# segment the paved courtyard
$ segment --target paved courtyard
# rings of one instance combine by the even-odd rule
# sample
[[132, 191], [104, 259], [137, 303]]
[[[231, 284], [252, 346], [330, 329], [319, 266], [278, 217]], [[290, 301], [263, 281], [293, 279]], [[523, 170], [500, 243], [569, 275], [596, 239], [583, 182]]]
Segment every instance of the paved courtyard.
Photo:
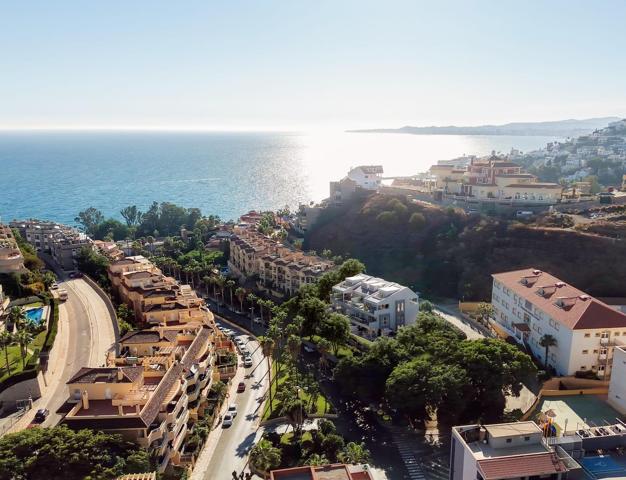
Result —
[[604, 425], [608, 422], [615, 423], [615, 419], [621, 417], [618, 412], [611, 407], [606, 401], [606, 396], [596, 395], [575, 395], [573, 396], [564, 396], [544, 397], [537, 407], [537, 413], [542, 412], [547, 413], [550, 409], [555, 413], [554, 420], [560, 428], [570, 431], [583, 427], [590, 427], [596, 425]]

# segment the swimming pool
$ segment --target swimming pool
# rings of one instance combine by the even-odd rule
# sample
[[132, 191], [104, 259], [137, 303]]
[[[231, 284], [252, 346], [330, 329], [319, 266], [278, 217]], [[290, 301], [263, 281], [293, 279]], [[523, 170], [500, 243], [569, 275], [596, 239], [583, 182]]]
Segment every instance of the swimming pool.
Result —
[[25, 311], [24, 313], [27, 319], [34, 323], [34, 324], [39, 325], [42, 323], [44, 307], [40, 307], [38, 308], [33, 308]]

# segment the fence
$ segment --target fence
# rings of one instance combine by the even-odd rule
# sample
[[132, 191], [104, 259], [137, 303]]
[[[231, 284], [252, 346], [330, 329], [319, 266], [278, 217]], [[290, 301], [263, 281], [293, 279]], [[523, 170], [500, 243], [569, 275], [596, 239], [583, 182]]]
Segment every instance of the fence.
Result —
[[119, 348], [118, 343], [120, 337], [119, 328], [116, 312], [110, 297], [104, 291], [96, 282], [87, 275], [83, 275], [83, 279], [95, 290], [97, 294], [101, 297], [105, 304], [112, 320], [112, 324], [114, 332], [116, 349]]

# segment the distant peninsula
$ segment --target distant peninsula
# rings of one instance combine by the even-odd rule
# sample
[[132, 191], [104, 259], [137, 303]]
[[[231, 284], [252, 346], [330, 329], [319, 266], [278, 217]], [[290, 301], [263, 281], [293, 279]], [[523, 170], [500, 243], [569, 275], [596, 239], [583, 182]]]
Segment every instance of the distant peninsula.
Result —
[[544, 136], [571, 137], [588, 134], [597, 129], [606, 127], [610, 123], [621, 119], [617, 117], [602, 117], [578, 120], [574, 119], [556, 121], [534, 122], [518, 122], [501, 125], [459, 126], [428, 126], [424, 127], [406, 126], [399, 128], [387, 128], [352, 130], [346, 131], [352, 133], [395, 133], [419, 135], [500, 135], [523, 136]]

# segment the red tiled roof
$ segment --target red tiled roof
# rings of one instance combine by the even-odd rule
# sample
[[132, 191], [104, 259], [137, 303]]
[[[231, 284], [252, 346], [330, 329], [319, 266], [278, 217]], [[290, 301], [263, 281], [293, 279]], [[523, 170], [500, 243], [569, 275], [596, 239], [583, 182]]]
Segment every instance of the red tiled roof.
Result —
[[[531, 268], [522, 270], [493, 274], [492, 277], [521, 297], [528, 300], [555, 320], [571, 329], [622, 328], [626, 327], [626, 315], [616, 310], [576, 288], [545, 272], [540, 272], [535, 269]], [[571, 302], [572, 306], [560, 307], [555, 303], [561, 299]], [[547, 291], [544, 297], [536, 292], [542, 287]], [[530, 279], [526, 285], [520, 283], [523, 278]]]
[[555, 453], [549, 452], [536, 454], [519, 455], [479, 460], [477, 463], [479, 472], [485, 480], [494, 480], [535, 476], [555, 474], [568, 471], [567, 467], [558, 458]]

